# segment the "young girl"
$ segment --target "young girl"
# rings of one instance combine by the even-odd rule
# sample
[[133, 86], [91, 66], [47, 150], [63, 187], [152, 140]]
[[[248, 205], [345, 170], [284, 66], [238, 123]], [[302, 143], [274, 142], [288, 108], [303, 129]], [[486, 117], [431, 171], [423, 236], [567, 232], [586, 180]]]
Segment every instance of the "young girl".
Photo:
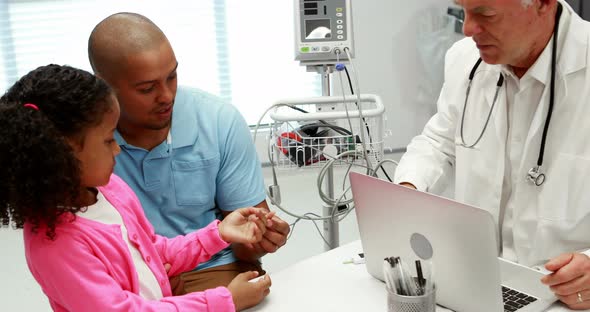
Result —
[[172, 298], [168, 277], [193, 269], [200, 262], [205, 261], [232, 242], [253, 243], [260, 241], [273, 213], [266, 215], [254, 208], [240, 209], [194, 233], [169, 239], [156, 234], [144, 215], [137, 197], [123, 181], [112, 173], [119, 147], [113, 137], [119, 115], [118, 102], [105, 82], [87, 72], [66, 66], [48, 65], [34, 70], [20, 79], [0, 100], [0, 222], [5, 225], [11, 222], [18, 228], [24, 228], [25, 253], [31, 273], [41, 286], [54, 311], [230, 311], [239, 310], [258, 304], [269, 292], [270, 280], [267, 276], [254, 283], [248, 281], [256, 277], [258, 272], [246, 272], [236, 277], [228, 286]]

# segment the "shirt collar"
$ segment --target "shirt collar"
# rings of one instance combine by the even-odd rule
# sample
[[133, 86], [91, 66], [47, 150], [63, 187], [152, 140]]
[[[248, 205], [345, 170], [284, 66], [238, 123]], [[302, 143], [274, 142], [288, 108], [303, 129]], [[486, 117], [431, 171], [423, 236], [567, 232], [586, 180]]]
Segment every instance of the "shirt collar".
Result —
[[114, 138], [120, 146], [130, 147], [134, 147], [132, 145], [128, 144], [124, 138], [123, 137], [118, 130], [117, 128], [114, 133]]
[[190, 105], [196, 105], [196, 103], [190, 102], [186, 102], [186, 99], [182, 98], [177, 95], [177, 100], [175, 103], [172, 118], [171, 134], [172, 148], [174, 149], [193, 145], [196, 141], [199, 134], [197, 125], [198, 126], [197, 112], [193, 112], [193, 107]]
[[[178, 88], [176, 100], [173, 108], [171, 132], [171, 141], [173, 149], [179, 148], [192, 145], [197, 139], [199, 134], [197, 125], [199, 121], [198, 121], [196, 113], [191, 105], [197, 105], [192, 101], [193, 97], [187, 100], [187, 96], [182, 88]], [[141, 149], [128, 143], [125, 140], [117, 129], [114, 134], [114, 137], [118, 144], [127, 148]], [[166, 139], [165, 141], [161, 143], [166, 143]]]
[[142, 161], [146, 155], [150, 159], [168, 157], [170, 154], [169, 148], [167, 142], [165, 140], [153, 148], [152, 150], [148, 151], [140, 147], [135, 146], [126, 142], [122, 135], [116, 130], [114, 134], [115, 139], [119, 145], [129, 151], [134, 151], [129, 154], [137, 161]]
[[[555, 39], [555, 35], [553, 35], [551, 39], [545, 48], [542, 53], [533, 65], [527, 72], [524, 77], [528, 76], [540, 82], [546, 86], [550, 83], [550, 79], [552, 67], [553, 47], [553, 43]], [[561, 41], [562, 37], [557, 39]], [[554, 69], [557, 70], [557, 68]]]
[[[549, 84], [551, 76], [551, 64], [552, 58], [553, 42], [555, 39], [555, 35], [553, 35], [542, 52], [534, 63], [520, 80], [521, 81], [525, 81], [531, 78], [540, 82], [546, 86]], [[566, 35], [566, 26], [569, 22], [571, 13], [564, 7], [560, 20], [559, 27], [557, 52], [558, 60], [562, 50]], [[517, 79], [511, 67], [506, 65], [502, 65], [502, 71], [504, 75]], [[557, 72], [557, 63], [555, 69]]]
[[535, 62], [528, 70], [520, 79], [515, 75], [513, 70], [511, 66], [507, 65], [502, 65], [501, 70], [504, 75], [521, 83], [529, 80], [534, 79], [540, 82], [544, 85], [548, 84], [550, 80], [551, 70], [552, 44], [554, 39], [553, 36], [548, 44], [539, 56]]

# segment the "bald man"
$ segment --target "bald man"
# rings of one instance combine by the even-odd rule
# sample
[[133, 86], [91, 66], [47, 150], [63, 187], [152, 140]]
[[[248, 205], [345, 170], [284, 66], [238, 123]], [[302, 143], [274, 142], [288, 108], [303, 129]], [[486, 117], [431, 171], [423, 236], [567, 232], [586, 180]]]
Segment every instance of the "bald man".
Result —
[[[173, 49], [163, 32], [145, 16], [129, 13], [119, 13], [108, 17], [99, 23], [90, 34], [88, 49], [90, 62], [95, 73], [106, 80], [115, 91], [122, 110], [115, 137], [121, 147], [115, 170], [136, 192], [150, 221], [158, 234], [173, 237], [197, 230], [239, 208], [253, 206], [268, 210], [260, 164], [245, 120], [233, 106], [222, 102], [216, 97], [198, 90], [177, 87], [177, 62]], [[261, 243], [249, 246], [237, 244], [215, 255], [207, 262], [200, 264], [195, 270], [170, 279], [176, 295], [227, 285], [241, 272], [256, 271], [263, 273], [259, 260], [264, 254], [275, 251], [285, 244], [289, 228], [287, 223], [275, 216]]]

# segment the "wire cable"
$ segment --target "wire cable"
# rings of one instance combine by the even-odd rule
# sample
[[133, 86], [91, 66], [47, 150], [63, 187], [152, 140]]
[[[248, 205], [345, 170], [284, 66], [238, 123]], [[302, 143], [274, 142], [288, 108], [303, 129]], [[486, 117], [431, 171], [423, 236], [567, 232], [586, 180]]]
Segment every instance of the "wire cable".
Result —
[[[320, 194], [320, 198], [327, 204], [332, 206], [331, 210], [332, 212], [330, 216], [312, 218], [304, 214], [303, 216], [293, 213], [286, 209], [277, 201], [275, 195], [266, 190], [267, 195], [270, 199], [272, 204], [277, 207], [282, 211], [291, 216], [299, 219], [315, 221], [333, 220], [338, 217], [347, 215], [353, 207], [351, 207], [341, 212], [338, 212], [338, 206], [352, 203], [353, 199], [349, 199], [342, 201], [349, 189], [348, 189], [336, 200], [328, 197], [321, 188], [323, 180], [328, 168], [334, 165], [335, 161], [338, 160], [343, 163], [364, 167], [368, 173], [372, 172], [371, 164], [368, 160], [366, 148], [367, 147], [363, 147], [363, 155], [366, 162], [366, 167], [354, 162], [358, 156], [358, 152], [355, 150], [345, 152], [338, 155], [331, 155], [313, 146], [304, 144], [301, 142], [293, 140], [289, 138], [283, 138], [289, 141], [297, 142], [311, 149], [319, 152], [326, 157], [331, 159], [322, 168], [318, 176], [318, 180], [322, 182], [317, 185]], [[280, 107], [287, 107], [305, 113], [305, 111], [293, 105], [282, 103], [277, 103], [270, 106], [259, 119], [254, 130], [253, 139], [254, 143], [256, 142], [257, 134], [263, 119], [272, 109]], [[270, 143], [270, 135], [267, 141], [269, 147], [268, 152], [269, 161], [272, 169], [273, 184], [278, 186], [278, 179], [276, 174], [274, 158], [271, 152], [273, 147], [278, 150], [276, 145]], [[355, 155], [352, 162], [347, 159], [342, 159], [343, 156]], [[268, 123], [271, 129], [274, 123]], [[364, 145], [364, 140], [360, 142]]]
[[[344, 89], [344, 85], [342, 79], [342, 72], [338, 70], [338, 76], [341, 87], [343, 101], [342, 103], [345, 109], [348, 123], [350, 128], [351, 133], [354, 131], [349, 113], [348, 107], [348, 103], [346, 100]], [[340, 50], [336, 50], [336, 56], [337, 60], [336, 63], [339, 63]]]
[[[348, 81], [351, 94], [354, 95], [354, 91], [350, 75], [347, 67], [345, 66], [344, 68]], [[370, 145], [372, 148], [373, 141], [368, 124], [364, 118], [361, 120], [363, 120], [367, 133], [369, 140]], [[393, 181], [386, 171], [382, 166], [381, 168], [382, 170], [389, 182], [394, 182]], [[355, 102], [357, 108], [358, 110], [358, 103]]]
[[288, 226], [292, 227], [291, 228], [291, 229], [287, 237], [287, 241], [288, 241], [294, 232], [295, 231], [295, 227], [299, 221], [303, 220], [299, 218], [296, 218], [296, 220]]
[[[348, 82], [351, 94], [351, 95], [355, 95], [354, 89], [348, 69], [345, 65], [344, 67], [344, 70], [347, 77]], [[369, 127], [365, 119], [363, 117], [363, 121], [365, 125], [365, 129], [366, 128], [369, 140], [369, 143], [373, 143], [372, 138]], [[355, 104], [357, 107], [358, 110], [358, 104], [356, 101]]]
[[[288, 210], [277, 201], [267, 188], [266, 192], [272, 204], [288, 215], [296, 219], [291, 225], [292, 229], [290, 237], [294, 231], [297, 224], [302, 220], [308, 220], [312, 221], [323, 241], [332, 248], [316, 223], [318, 221], [331, 221], [341, 222], [354, 208], [354, 203], [352, 196], [348, 197], [351, 188], [346, 186], [346, 180], [353, 166], [363, 168], [367, 174], [374, 175], [374, 172], [380, 168], [384, 170], [382, 166], [384, 162], [379, 162], [374, 169], [369, 159], [365, 138], [368, 138], [372, 148], [373, 139], [366, 120], [362, 113], [362, 110], [358, 79], [355, 79], [356, 85], [356, 93], [347, 68], [345, 68], [351, 93], [357, 97], [356, 105], [359, 112], [359, 120], [361, 135], [361, 139], [357, 141], [352, 124], [345, 95], [344, 85], [341, 71], [339, 77], [343, 98], [343, 104], [345, 108], [350, 132], [346, 129], [319, 119], [318, 123], [300, 127], [299, 131], [310, 129], [324, 127], [329, 128], [340, 134], [351, 135], [355, 144], [360, 143], [363, 149], [362, 153], [356, 149], [343, 152], [337, 155], [331, 155], [316, 147], [288, 137], [281, 137], [285, 142], [298, 144], [318, 153], [329, 161], [322, 167], [318, 176], [318, 192], [323, 202], [331, 206], [330, 215], [322, 216], [312, 213], [307, 213], [299, 215]], [[337, 163], [348, 165], [342, 186], [343, 193], [336, 198], [329, 198], [322, 189], [323, 182], [328, 169]], [[267, 136], [267, 142], [269, 147], [267, 151], [272, 170], [273, 184], [279, 186], [275, 167], [277, 159], [273, 155], [281, 155], [281, 150], [272, 141], [275, 122], [271, 122], [267, 124], [271, 130], [271, 135]], [[294, 105], [282, 103], [277, 103], [268, 108], [259, 119], [254, 131], [254, 142], [256, 142], [258, 131], [265, 116], [273, 109], [281, 107], [287, 107], [305, 114], [307, 111]], [[357, 75], [348, 49], [344, 49], [352, 66], [352, 74]], [[365, 160], [364, 164], [357, 162], [361, 157]], [[367, 136], [364, 135], [366, 127]], [[347, 209], [339, 209], [344, 206]]]
[[[316, 222], [318, 220], [312, 219], [308, 219], [312, 221], [319, 235], [327, 246], [331, 249], [334, 248], [327, 240], [320, 229]], [[319, 217], [317, 214], [311, 213], [307, 213], [304, 215], [310, 215], [314, 216]]]
[[362, 138], [361, 143], [363, 150], [363, 155], [367, 163], [367, 167], [372, 168], [368, 157], [366, 145], [364, 138], [365, 138], [365, 130], [363, 126], [363, 122], [364, 118], [362, 110], [362, 104], [360, 96], [360, 88], [358, 80], [359, 80], [356, 71], [354, 63], [351, 56], [349, 52], [349, 48], [345, 46], [344, 51], [347, 56], [350, 63], [353, 74], [357, 79], [355, 79], [356, 90], [356, 94], [358, 103], [358, 109], [360, 120], [359, 118], [361, 137]]
[[[324, 217], [311, 218], [305, 215], [298, 215], [290, 211], [283, 207], [280, 203], [275, 201], [274, 197], [269, 192], [267, 188], [267, 195], [271, 201], [271, 203], [285, 213], [292, 217], [307, 220], [315, 220], [317, 221], [332, 220], [336, 217], [349, 213], [349, 211], [344, 211], [337, 214]], [[369, 174], [371, 169], [366, 167], [361, 164], [354, 161], [350, 161], [346, 159], [341, 158], [350, 154], [358, 155], [358, 152], [354, 151], [350, 151], [334, 156], [327, 154], [312, 146], [308, 146], [309, 148], [317, 150], [324, 153], [327, 156], [331, 158], [329, 162], [331, 167], [336, 160], [346, 164], [353, 165], [366, 169]], [[341, 199], [336, 200], [330, 200], [326, 194], [321, 189], [321, 184], [318, 184], [318, 189], [321, 190], [319, 194], [323, 194], [325, 199], [328, 199], [327, 203], [331, 203], [332, 209], [332, 213], [335, 209], [337, 210], [338, 206], [344, 204], [344, 203], [341, 203]], [[323, 171], [327, 171], [327, 163], [322, 169]], [[350, 199], [345, 202], [347, 205], [354, 200]], [[349, 189], [341, 195], [342, 199], [345, 196]], [[285, 138], [288, 140], [292, 140], [293, 139]], [[272, 146], [276, 147], [277, 146], [271, 145]], [[322, 174], [325, 176], [325, 173]], [[323, 176], [322, 179], [323, 182]]]

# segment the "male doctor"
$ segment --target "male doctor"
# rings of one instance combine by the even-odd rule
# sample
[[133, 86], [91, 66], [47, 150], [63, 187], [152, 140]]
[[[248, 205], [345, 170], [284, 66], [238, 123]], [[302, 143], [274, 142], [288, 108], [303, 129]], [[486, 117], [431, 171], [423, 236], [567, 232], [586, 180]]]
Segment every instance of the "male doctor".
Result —
[[562, 0], [456, 0], [465, 11], [464, 34], [469, 37], [455, 44], [447, 53], [444, 84], [438, 102], [438, 111], [427, 124], [422, 134], [412, 140], [396, 171], [395, 182], [424, 191], [434, 192], [454, 177], [455, 199], [490, 211], [499, 225], [501, 257], [530, 266], [544, 264], [552, 273], [541, 280], [571, 309], [590, 309], [590, 259], [586, 254], [590, 248], [590, 118], [590, 24], [584, 21]]

